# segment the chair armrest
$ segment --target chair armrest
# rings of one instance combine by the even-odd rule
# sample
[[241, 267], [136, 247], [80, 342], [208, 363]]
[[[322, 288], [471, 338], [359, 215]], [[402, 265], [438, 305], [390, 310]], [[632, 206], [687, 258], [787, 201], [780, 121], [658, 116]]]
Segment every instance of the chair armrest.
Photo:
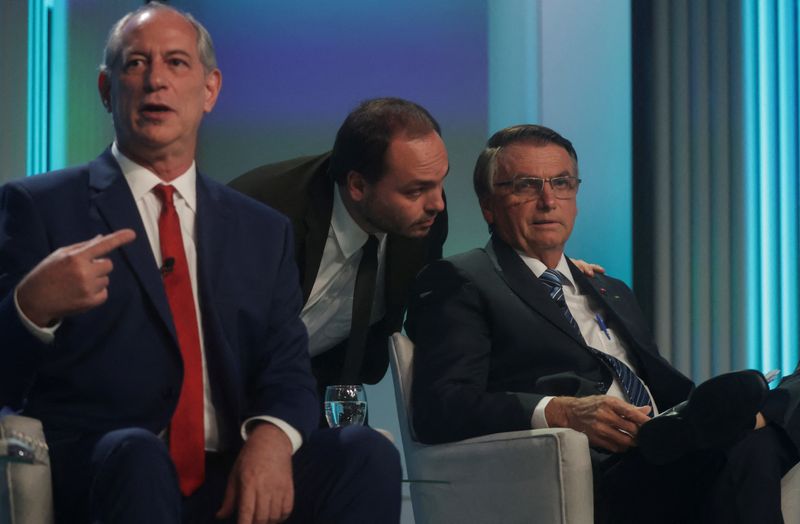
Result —
[[0, 483], [0, 522], [14, 524], [49, 524], [53, 522], [51, 480], [49, 456], [41, 424], [38, 420], [22, 416], [8, 415], [0, 418], [0, 470], [4, 476]]
[[800, 464], [797, 464], [784, 475], [781, 482], [781, 500], [783, 519], [786, 524], [800, 524], [800, 497], [797, 495], [800, 494]]
[[558, 428], [512, 432], [484, 436], [447, 444], [428, 446], [417, 445], [406, 457], [412, 495], [423, 506], [418, 513], [429, 515], [430, 522], [555, 522], [592, 524], [593, 520], [592, 468], [586, 436], [573, 430]]

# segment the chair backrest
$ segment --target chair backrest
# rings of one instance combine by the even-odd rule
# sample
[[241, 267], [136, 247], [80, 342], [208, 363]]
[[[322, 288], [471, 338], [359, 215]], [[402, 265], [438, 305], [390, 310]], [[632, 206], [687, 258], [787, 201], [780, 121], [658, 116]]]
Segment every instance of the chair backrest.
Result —
[[411, 416], [411, 391], [413, 375], [412, 369], [414, 346], [410, 339], [398, 332], [393, 334], [389, 339], [390, 366], [393, 378], [401, 436], [405, 447], [413, 446], [417, 441], [413, 428]]

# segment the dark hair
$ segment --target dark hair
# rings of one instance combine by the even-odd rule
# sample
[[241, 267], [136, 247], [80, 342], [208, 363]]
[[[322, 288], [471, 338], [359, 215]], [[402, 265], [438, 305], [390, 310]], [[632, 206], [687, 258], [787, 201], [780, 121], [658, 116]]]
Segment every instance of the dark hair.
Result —
[[574, 162], [577, 170], [578, 156], [571, 142], [552, 129], [539, 125], [525, 124], [505, 128], [497, 132], [489, 138], [486, 146], [479, 156], [476, 163], [473, 176], [474, 189], [479, 200], [484, 198], [493, 193], [493, 183], [497, 168], [497, 158], [503, 147], [516, 143], [523, 142], [538, 146], [544, 146], [550, 144], [554, 144], [565, 149]]
[[434, 131], [441, 136], [440, 126], [426, 109], [415, 103], [398, 98], [377, 98], [361, 102], [347, 117], [337, 133], [329, 165], [329, 175], [340, 184], [344, 184], [348, 173], [352, 171], [359, 172], [369, 183], [375, 183], [386, 173], [385, 156], [391, 139], [402, 133], [413, 139]]

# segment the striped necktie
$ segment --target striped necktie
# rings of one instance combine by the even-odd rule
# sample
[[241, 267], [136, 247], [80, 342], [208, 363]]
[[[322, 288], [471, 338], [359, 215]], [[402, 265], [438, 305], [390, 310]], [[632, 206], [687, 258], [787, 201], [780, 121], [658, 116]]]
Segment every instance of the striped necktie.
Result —
[[[610, 355], [595, 349], [587, 345], [592, 352], [608, 364], [614, 372], [623, 390], [632, 404], [638, 406], [652, 405], [650, 396], [641, 381], [631, 369], [620, 360]], [[567, 306], [563, 291], [563, 276], [557, 270], [548, 269], [539, 277], [539, 281], [543, 283], [547, 289], [551, 298], [558, 304], [562, 313], [576, 333], [580, 336], [580, 331], [578, 325]], [[652, 408], [649, 415], [653, 414]]]

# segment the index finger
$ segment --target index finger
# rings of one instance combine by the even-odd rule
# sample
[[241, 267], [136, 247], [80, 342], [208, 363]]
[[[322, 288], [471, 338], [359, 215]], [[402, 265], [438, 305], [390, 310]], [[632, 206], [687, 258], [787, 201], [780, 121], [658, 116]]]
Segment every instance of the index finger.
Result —
[[613, 408], [616, 413], [626, 419], [640, 425], [652, 419], [649, 416], [639, 408], [621, 400], [619, 402], [614, 404]]
[[136, 238], [136, 233], [131, 229], [122, 229], [112, 233], [94, 238], [84, 245], [82, 250], [92, 259], [101, 257], [123, 245], [130, 243]]

